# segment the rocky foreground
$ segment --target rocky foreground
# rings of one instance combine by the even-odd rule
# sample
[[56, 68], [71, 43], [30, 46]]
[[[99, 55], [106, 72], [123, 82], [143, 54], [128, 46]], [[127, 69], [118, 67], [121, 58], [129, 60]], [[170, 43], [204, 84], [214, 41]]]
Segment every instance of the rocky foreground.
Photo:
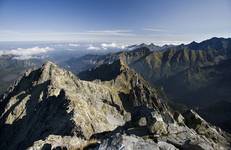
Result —
[[171, 109], [166, 103], [167, 100], [162, 91], [150, 87], [146, 81], [123, 62], [119, 60], [112, 64], [99, 66], [98, 68], [85, 72], [81, 75], [86, 81], [81, 80], [70, 72], [60, 68], [52, 62], [48, 62], [38, 69], [26, 72], [0, 99], [0, 149], [10, 150], [21, 149], [29, 149], [33, 150], [42, 149], [98, 149], [102, 150], [107, 149], [116, 149], [120, 150], [125, 149], [154, 149], [158, 150], [191, 149], [230, 149], [230, 139], [229, 135], [220, 129], [209, 124], [194, 111], [189, 110], [181, 114], [176, 110]]

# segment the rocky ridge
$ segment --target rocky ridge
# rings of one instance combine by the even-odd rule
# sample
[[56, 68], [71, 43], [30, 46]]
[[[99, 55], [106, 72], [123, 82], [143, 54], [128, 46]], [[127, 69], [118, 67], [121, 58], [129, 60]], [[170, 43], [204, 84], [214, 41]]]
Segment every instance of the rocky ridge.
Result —
[[[0, 149], [103, 149], [186, 149], [190, 148], [207, 149], [229, 149], [229, 138], [225, 132], [209, 124], [204, 120], [194, 111], [190, 110], [182, 114], [172, 109], [165, 103], [166, 98], [162, 92], [155, 88], [153, 88], [139, 75], [134, 70], [130, 69], [124, 61], [120, 60], [113, 63], [90, 70], [81, 75], [88, 81], [81, 80], [70, 72], [60, 68], [52, 62], [48, 62], [38, 69], [26, 72], [10, 89], [1, 99], [0, 104]], [[85, 73], [92, 75], [90, 79]]]

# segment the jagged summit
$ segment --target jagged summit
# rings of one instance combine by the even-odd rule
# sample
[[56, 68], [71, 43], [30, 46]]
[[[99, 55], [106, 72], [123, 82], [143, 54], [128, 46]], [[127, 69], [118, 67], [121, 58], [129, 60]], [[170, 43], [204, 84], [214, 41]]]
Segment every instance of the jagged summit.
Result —
[[56, 64], [50, 61], [45, 62], [42, 66], [41, 69], [48, 72], [49, 74], [49, 71], [52, 71], [52, 69], [56, 69], [59, 68]]
[[[82, 138], [89, 138], [92, 134], [100, 132], [109, 131], [124, 123], [123, 116], [118, 111], [123, 108], [119, 100], [118, 102], [119, 97], [116, 93], [105, 86], [93, 83], [81, 81], [71, 73], [58, 67], [55, 63], [48, 62], [38, 69], [24, 75], [18, 83], [8, 95], [8, 96], [1, 101], [1, 107], [3, 110], [0, 120], [0, 132], [1, 130], [0, 138], [3, 143], [0, 143], [0, 148], [9, 149], [24, 149], [27, 147], [32, 145], [34, 141], [44, 138], [51, 134], [71, 136], [72, 135], [77, 135]], [[10, 146], [6, 143], [13, 141]], [[94, 102], [94, 106], [90, 104]]]
[[57, 67], [57, 65], [51, 61], [47, 61], [41, 66], [44, 66], [46, 69], [46, 67], [55, 66]]
[[0, 116], [0, 149], [46, 149], [59, 148], [74, 149], [92, 147], [96, 149], [117, 149], [122, 146], [128, 147], [133, 143], [134, 148], [139, 149], [143, 144], [152, 149], [165, 149], [169, 148], [176, 149], [198, 148], [205, 149], [224, 149], [228, 147], [228, 142], [222, 131], [218, 130], [210, 125], [198, 115], [194, 111], [190, 111], [182, 115], [178, 112], [170, 109], [165, 102], [165, 97], [156, 89], [149, 86], [147, 82], [134, 71], [127, 66], [125, 62], [119, 60], [111, 64], [103, 65], [89, 71], [88, 73], [94, 76], [94, 80], [97, 79], [102, 81], [84, 81], [79, 79], [70, 72], [63, 69], [51, 62], [48, 62], [38, 69], [27, 72], [13, 87], [4, 98], [0, 100], [1, 115]]

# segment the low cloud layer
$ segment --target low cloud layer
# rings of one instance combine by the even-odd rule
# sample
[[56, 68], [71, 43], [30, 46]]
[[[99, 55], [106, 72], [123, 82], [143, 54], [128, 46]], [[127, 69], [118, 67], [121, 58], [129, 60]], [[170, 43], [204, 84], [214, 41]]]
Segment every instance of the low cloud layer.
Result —
[[16, 56], [13, 58], [18, 59], [25, 59], [38, 58], [38, 55], [44, 54], [50, 51], [52, 51], [55, 49], [48, 47], [34, 47], [30, 48], [20, 48], [8, 50], [0, 50], [0, 56], [5, 55], [11, 55]]
[[22, 48], [22, 45], [14, 45], [15, 48], [9, 48], [9, 47], [6, 42], [6, 45], [2, 45], [0, 51], [0, 56], [5, 55], [12, 55], [14, 59], [22, 59], [20, 60], [30, 59], [34, 58], [39, 59], [46, 57], [51, 57], [56, 54], [65, 52], [68, 53], [77, 53], [79, 52], [84, 53], [84, 51], [89, 53], [90, 52], [105, 52], [118, 51], [124, 49], [126, 49], [126, 45], [119, 43], [112, 42], [92, 43], [63, 42], [59, 42], [55, 43], [56, 42], [51, 43], [47, 42], [41, 43], [37, 42], [39, 43], [23, 43], [24, 45], [23, 46], [28, 48]]
[[74, 43], [69, 43], [68, 46], [73, 47], [79, 47], [81, 45]]
[[115, 43], [102, 43], [101, 46], [103, 49], [113, 48], [120, 49], [124, 49], [125, 47], [125, 45], [119, 45]]
[[110, 49], [111, 50], [116, 49], [114, 50], [123, 49], [127, 47], [124, 45], [119, 44], [115, 43], [102, 43], [96, 46], [92, 44], [90, 44], [87, 48], [87, 50], [109, 50]]
[[91, 45], [88, 45], [90, 46], [86, 49], [89, 50], [100, 50], [102, 48]]

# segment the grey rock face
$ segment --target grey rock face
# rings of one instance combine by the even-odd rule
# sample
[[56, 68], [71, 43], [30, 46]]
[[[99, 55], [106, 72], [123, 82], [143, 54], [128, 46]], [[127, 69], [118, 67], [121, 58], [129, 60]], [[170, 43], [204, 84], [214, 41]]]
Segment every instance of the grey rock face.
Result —
[[128, 136], [124, 135], [116, 134], [107, 139], [103, 140], [103, 141], [100, 145], [98, 149], [101, 150], [135, 150], [144, 150], [144, 149], [148, 150], [150, 149], [155, 150], [159, 150], [159, 149], [158, 145], [154, 142], [150, 140], [144, 140], [141, 138], [134, 136]]
[[212, 140], [216, 143], [226, 143], [226, 139], [221, 135], [223, 134], [221, 130], [217, 130], [216, 127], [215, 127], [211, 125], [198, 115], [195, 111], [191, 110], [189, 110], [183, 114], [185, 118], [185, 122], [188, 127], [194, 129], [197, 133], [206, 137], [209, 138], [214, 139]]

